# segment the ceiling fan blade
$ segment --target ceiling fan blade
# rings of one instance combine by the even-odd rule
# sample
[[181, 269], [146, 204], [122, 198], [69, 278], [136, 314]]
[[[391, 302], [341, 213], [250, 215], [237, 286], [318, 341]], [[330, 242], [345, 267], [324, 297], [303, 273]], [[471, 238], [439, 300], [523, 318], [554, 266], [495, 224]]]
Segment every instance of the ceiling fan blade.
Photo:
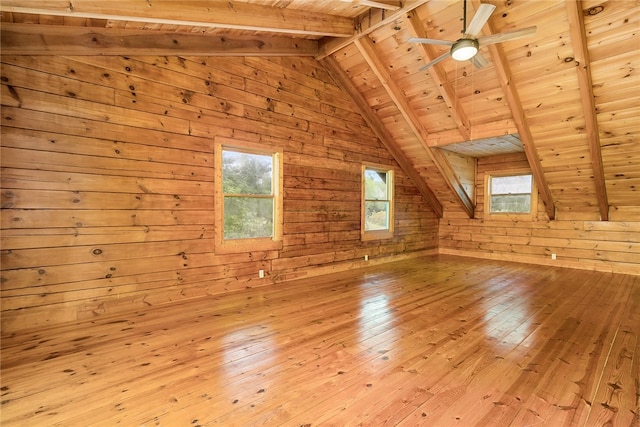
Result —
[[484, 56], [479, 52], [469, 60], [477, 69], [485, 67], [488, 63], [488, 62]]
[[431, 44], [435, 45], [439, 45], [452, 46], [454, 42], [445, 40], [434, 39], [424, 38], [412, 37], [408, 39], [408, 42], [413, 43]]
[[420, 68], [419, 71], [422, 71], [436, 64], [449, 57], [450, 56], [450, 52], [445, 52], [447, 53], [443, 54]]
[[533, 26], [522, 29], [485, 36], [480, 37], [477, 39], [480, 46], [484, 46], [503, 42], [520, 38], [528, 36], [535, 34], [537, 27]]
[[495, 5], [483, 3], [481, 4], [469, 25], [468, 26], [464, 35], [467, 38], [476, 38], [491, 15], [496, 7]]

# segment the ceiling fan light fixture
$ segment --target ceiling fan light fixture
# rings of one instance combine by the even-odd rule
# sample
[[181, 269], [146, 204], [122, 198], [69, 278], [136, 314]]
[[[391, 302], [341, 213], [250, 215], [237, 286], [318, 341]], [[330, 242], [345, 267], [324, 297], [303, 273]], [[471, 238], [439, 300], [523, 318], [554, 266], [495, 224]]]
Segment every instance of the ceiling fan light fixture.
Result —
[[479, 45], [477, 40], [473, 39], [468, 39], [464, 38], [458, 40], [452, 45], [450, 53], [453, 59], [459, 61], [463, 61], [468, 60], [472, 58], [478, 53]]

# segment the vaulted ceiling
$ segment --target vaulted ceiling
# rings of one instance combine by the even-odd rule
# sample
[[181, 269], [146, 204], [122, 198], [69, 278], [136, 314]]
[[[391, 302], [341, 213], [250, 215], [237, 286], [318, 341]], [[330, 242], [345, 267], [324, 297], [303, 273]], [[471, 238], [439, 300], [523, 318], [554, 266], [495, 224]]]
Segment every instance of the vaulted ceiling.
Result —
[[479, 50], [488, 63], [483, 68], [449, 58], [423, 70], [424, 65], [449, 50], [449, 46], [409, 42], [411, 36], [454, 41], [460, 37], [463, 24], [463, 0], [370, 1], [366, 0], [253, 0], [249, 1], [111, 0], [2, 0], [2, 53], [37, 55], [116, 55], [299, 56], [316, 57], [354, 102], [362, 115], [440, 216], [450, 207], [474, 215], [474, 198], [462, 184], [452, 156], [465, 160], [494, 155], [522, 152], [526, 155], [549, 219], [559, 212], [578, 212], [607, 220], [614, 211], [640, 216], [640, 42], [640, 0], [468, 0], [467, 13], [469, 21], [482, 3], [492, 3], [496, 8], [478, 35], [483, 36], [536, 26], [538, 31], [527, 37], [486, 46]]

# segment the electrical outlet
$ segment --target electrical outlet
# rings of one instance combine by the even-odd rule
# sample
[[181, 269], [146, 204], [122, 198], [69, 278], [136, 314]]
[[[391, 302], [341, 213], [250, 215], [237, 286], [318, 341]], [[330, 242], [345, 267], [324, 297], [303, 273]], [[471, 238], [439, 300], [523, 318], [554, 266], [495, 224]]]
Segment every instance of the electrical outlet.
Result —
[[551, 254], [551, 259], [554, 260], [556, 260], [556, 254], [554, 253]]
[[259, 272], [259, 278], [264, 278], [265, 274], [263, 269], [260, 269]]

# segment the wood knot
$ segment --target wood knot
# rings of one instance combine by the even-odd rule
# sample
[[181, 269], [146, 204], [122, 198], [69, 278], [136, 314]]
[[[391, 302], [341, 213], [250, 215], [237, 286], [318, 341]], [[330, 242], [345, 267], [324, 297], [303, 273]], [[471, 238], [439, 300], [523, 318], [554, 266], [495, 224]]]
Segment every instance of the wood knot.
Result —
[[600, 13], [604, 10], [604, 6], [600, 5], [589, 8], [583, 13], [587, 16], [592, 16], [596, 15]]

